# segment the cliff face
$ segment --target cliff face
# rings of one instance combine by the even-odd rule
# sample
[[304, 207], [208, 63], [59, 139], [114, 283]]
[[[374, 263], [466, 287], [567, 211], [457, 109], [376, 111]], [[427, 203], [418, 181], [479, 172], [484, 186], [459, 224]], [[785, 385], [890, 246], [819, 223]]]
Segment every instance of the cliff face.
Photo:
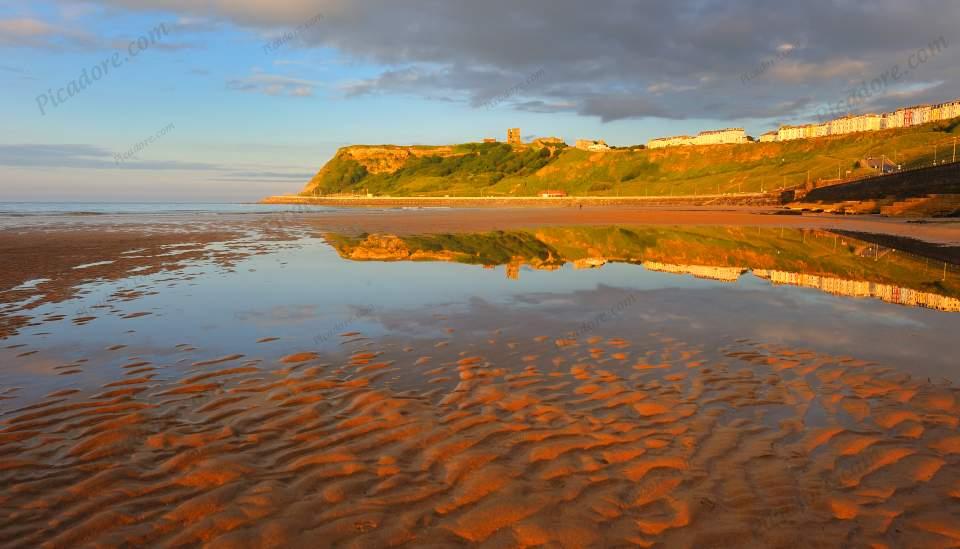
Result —
[[392, 173], [402, 168], [409, 159], [418, 157], [431, 156], [448, 157], [457, 155], [451, 146], [439, 146], [435, 147], [419, 146], [404, 147], [400, 146], [372, 146], [358, 145], [340, 148], [335, 155], [314, 177], [302, 191], [307, 194], [313, 194], [326, 174], [338, 168], [343, 165], [355, 162], [365, 170], [367, 174], [387, 174]]
[[451, 146], [425, 147], [370, 146], [352, 146], [338, 150], [338, 156], [354, 160], [366, 168], [370, 174], [390, 173], [397, 171], [412, 157], [435, 156], [445, 157], [456, 155]]

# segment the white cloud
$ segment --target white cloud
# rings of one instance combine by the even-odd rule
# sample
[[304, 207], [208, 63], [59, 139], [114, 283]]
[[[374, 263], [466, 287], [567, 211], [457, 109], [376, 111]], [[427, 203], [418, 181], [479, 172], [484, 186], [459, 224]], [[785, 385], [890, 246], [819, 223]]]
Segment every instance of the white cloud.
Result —
[[95, 38], [84, 32], [59, 26], [35, 18], [18, 18], [14, 19], [0, 19], [0, 45], [49, 49], [58, 49], [70, 46], [90, 46], [96, 43]]
[[311, 97], [317, 84], [307, 80], [265, 73], [255, 69], [252, 75], [244, 78], [232, 79], [227, 82], [227, 87], [234, 90], [261, 93], [272, 96]]

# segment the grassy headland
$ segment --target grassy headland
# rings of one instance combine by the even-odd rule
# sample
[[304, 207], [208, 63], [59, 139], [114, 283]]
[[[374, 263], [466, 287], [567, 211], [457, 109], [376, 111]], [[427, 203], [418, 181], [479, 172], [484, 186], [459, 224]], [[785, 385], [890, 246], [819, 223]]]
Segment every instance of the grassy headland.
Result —
[[510, 145], [499, 143], [475, 143], [446, 146], [353, 146], [340, 149], [306, 186], [301, 195], [366, 194], [397, 196], [534, 196], [547, 189], [561, 190], [572, 196], [675, 196], [769, 191], [824, 179], [863, 175], [873, 172], [864, 159], [884, 155], [905, 169], [933, 164], [935, 144], [939, 147], [939, 159], [950, 158], [952, 140], [960, 135], [960, 120], [908, 128], [778, 143], [757, 143], [648, 150], [632, 148], [593, 153], [562, 146]]

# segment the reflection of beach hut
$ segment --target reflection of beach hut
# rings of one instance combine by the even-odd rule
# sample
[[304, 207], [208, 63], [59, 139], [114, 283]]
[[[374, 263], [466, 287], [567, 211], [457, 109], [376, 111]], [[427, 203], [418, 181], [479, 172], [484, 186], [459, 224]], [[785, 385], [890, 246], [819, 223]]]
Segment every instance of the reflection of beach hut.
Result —
[[568, 196], [565, 192], [561, 190], [545, 190], [538, 195], [542, 198], [562, 198]]

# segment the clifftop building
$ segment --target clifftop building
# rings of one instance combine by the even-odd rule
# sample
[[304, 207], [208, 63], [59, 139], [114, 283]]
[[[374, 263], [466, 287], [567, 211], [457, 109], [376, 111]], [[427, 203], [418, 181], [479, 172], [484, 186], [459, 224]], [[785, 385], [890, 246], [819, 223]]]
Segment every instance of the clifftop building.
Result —
[[[811, 124], [799, 126], [783, 125], [777, 132], [776, 141], [785, 141], [875, 131], [886, 129], [906, 128], [927, 123], [949, 120], [960, 117], [960, 99], [935, 105], [921, 105], [900, 108], [895, 111], [881, 114], [871, 113], [845, 116], [819, 124]], [[761, 142], [766, 142], [770, 140], [762, 135]]]
[[678, 146], [684, 146], [691, 145], [693, 141], [694, 137], [683, 135], [685, 136], [675, 136], [658, 138], [648, 141], [647, 146], [648, 149], [654, 149]]
[[537, 146], [546, 146], [566, 144], [562, 138], [558, 137], [541, 137], [534, 140], [533, 144]]
[[593, 152], [602, 152], [610, 150], [610, 147], [606, 144], [604, 140], [586, 140], [582, 139], [576, 141], [575, 147], [578, 149]]
[[722, 144], [739, 144], [748, 142], [746, 134], [743, 128], [727, 128], [727, 129], [703, 131], [694, 137], [686, 136], [678, 136], [659, 138], [648, 141], [647, 148], [653, 149], [677, 146], [715, 145]]
[[510, 128], [507, 132], [507, 143], [513, 145], [521, 145], [522, 143], [520, 128]]

